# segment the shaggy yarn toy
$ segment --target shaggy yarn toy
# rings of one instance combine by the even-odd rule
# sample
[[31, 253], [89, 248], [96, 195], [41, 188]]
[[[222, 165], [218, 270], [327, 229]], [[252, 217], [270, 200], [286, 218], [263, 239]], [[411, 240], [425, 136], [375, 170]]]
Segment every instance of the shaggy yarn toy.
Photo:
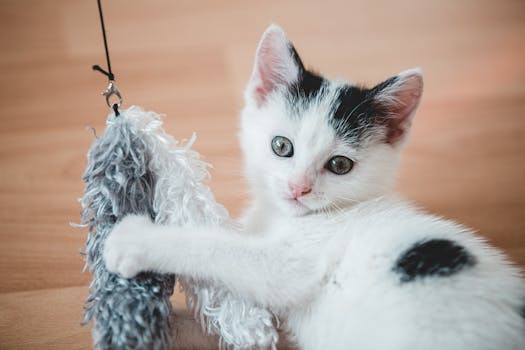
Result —
[[[102, 258], [103, 244], [114, 224], [127, 214], [147, 214], [159, 224], [184, 225], [212, 224], [233, 226], [224, 207], [216, 202], [210, 190], [203, 182], [209, 178], [208, 164], [200, 160], [199, 154], [191, 149], [195, 136], [185, 145], [181, 145], [172, 137], [164, 132], [160, 115], [133, 105], [118, 116], [110, 114], [104, 135], [95, 141], [88, 154], [88, 165], [83, 178], [86, 183], [85, 196], [80, 200], [83, 207], [82, 222], [89, 227], [86, 254], [86, 265], [94, 275], [86, 305], [85, 324], [94, 318], [93, 338], [96, 349], [169, 349], [171, 345], [171, 332], [169, 318], [172, 310], [169, 298], [173, 292], [175, 276], [144, 274], [132, 279], [124, 279], [107, 271]], [[222, 348], [247, 349], [255, 346], [263, 348], [275, 348], [278, 338], [273, 314], [267, 310], [235, 298], [225, 287], [189, 278], [180, 278], [179, 281], [186, 294], [188, 306], [207, 333], [219, 335]]]
[[172, 294], [175, 281], [174, 276], [151, 275], [142, 275], [132, 279], [125, 279], [107, 271], [102, 256], [104, 241], [115, 223], [128, 214], [145, 214], [155, 218], [154, 201], [155, 176], [149, 167], [150, 153], [139, 129], [127, 117], [117, 117], [113, 115], [108, 118], [107, 127], [103, 136], [95, 140], [88, 154], [88, 164], [82, 180], [86, 181], [85, 196], [80, 200], [83, 207], [82, 222], [88, 225], [88, 234], [86, 254], [86, 264], [93, 275], [85, 310], [85, 324], [94, 319], [92, 334], [95, 349], [169, 349], [171, 344], [171, 333], [169, 319], [172, 310], [169, 298]]

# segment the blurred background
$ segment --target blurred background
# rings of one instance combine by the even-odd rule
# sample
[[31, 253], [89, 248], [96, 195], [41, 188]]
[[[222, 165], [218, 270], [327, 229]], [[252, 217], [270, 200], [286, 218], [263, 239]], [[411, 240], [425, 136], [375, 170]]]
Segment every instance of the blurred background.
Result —
[[[166, 114], [165, 129], [179, 139], [189, 138], [194, 130], [199, 135], [195, 147], [213, 165], [211, 187], [217, 198], [235, 216], [239, 214], [246, 200], [236, 133], [243, 87], [249, 77], [258, 39], [268, 24], [276, 22], [286, 30], [307, 65], [328, 76], [372, 85], [410, 67], [422, 66], [426, 87], [424, 97], [414, 123], [412, 138], [404, 154], [398, 185], [400, 192], [432, 213], [452, 218], [478, 230], [482, 236], [505, 251], [518, 264], [525, 267], [525, 1], [454, 0], [422, 1], [418, 0], [286, 1], [108, 0], [103, 2], [113, 69], [124, 98], [124, 108], [134, 104]], [[69, 227], [69, 221], [78, 222], [80, 207], [76, 200], [83, 195], [81, 176], [86, 163], [86, 152], [94, 137], [85, 127], [89, 125], [102, 132], [108, 110], [100, 93], [106, 86], [106, 77], [90, 70], [93, 63], [106, 67], [96, 0], [0, 0], [0, 349], [90, 349], [89, 327], [79, 327], [90, 274], [81, 272], [84, 263], [79, 253], [86, 239], [86, 231]]]

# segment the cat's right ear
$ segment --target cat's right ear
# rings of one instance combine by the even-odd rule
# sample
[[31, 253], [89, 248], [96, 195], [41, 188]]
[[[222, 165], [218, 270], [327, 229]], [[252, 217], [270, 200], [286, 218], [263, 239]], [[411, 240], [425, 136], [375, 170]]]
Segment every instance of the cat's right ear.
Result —
[[287, 37], [285, 33], [279, 26], [272, 24], [267, 28], [262, 37], [258, 46], [253, 71], [245, 93], [245, 97], [248, 102], [254, 101], [259, 108], [266, 100], [268, 95], [280, 87], [290, 85], [297, 81], [301, 72], [304, 68], [293, 46]]

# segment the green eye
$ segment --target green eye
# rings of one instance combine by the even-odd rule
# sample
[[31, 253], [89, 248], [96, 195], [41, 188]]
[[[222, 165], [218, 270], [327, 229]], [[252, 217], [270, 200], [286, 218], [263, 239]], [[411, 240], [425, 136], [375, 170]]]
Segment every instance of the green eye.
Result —
[[294, 152], [292, 143], [288, 138], [281, 136], [275, 136], [272, 140], [271, 144], [273, 152], [278, 156], [281, 157], [292, 157]]
[[339, 175], [343, 175], [351, 171], [355, 163], [352, 160], [346, 157], [342, 156], [334, 156], [329, 160], [325, 166], [325, 168], [335, 174]]

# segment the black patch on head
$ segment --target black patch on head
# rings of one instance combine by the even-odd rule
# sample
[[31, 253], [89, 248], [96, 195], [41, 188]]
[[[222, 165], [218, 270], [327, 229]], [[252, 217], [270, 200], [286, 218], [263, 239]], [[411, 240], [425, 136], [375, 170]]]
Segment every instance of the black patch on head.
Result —
[[401, 275], [401, 282], [409, 282], [420, 278], [424, 278], [434, 276], [443, 277], [452, 275], [458, 272], [464, 268], [473, 266], [476, 262], [475, 258], [463, 247], [450, 240], [442, 239], [434, 239], [416, 243], [401, 255], [394, 266], [394, 271]]
[[378, 93], [395, 82], [398, 77], [393, 77], [377, 85], [371, 89], [348, 85], [340, 88], [334, 106], [333, 112], [330, 121], [336, 132], [341, 138], [349, 140], [359, 141], [376, 126], [382, 125], [381, 121], [388, 116], [388, 111], [385, 106], [379, 105], [375, 99]]
[[305, 69], [304, 65], [299, 55], [294, 46], [290, 43], [289, 43], [288, 47], [290, 54], [294, 60], [296, 64], [299, 68], [300, 70], [304, 71]]
[[294, 83], [290, 86], [288, 90], [292, 98], [298, 99], [303, 98], [310, 100], [314, 98], [319, 94], [324, 83], [324, 78], [316, 74], [305, 69], [304, 65], [295, 48], [290, 43], [289, 47], [290, 53], [295, 62], [299, 69], [299, 77], [298, 81]]
[[394, 76], [378, 84], [370, 90], [371, 95], [375, 95], [383, 90], [388, 87], [395, 83], [398, 79], [398, 77], [396, 76]]
[[[397, 81], [398, 77], [393, 77], [369, 89], [357, 86], [347, 85], [340, 87], [333, 104], [333, 109], [329, 116], [330, 120], [330, 124], [335, 128], [336, 134], [344, 140], [353, 143], [358, 144], [361, 139], [375, 130], [379, 127], [385, 128], [386, 124], [385, 121], [389, 116], [388, 106], [381, 105], [375, 98], [380, 92]], [[297, 82], [292, 83], [288, 88], [288, 97], [292, 103], [291, 106], [296, 115], [300, 115], [302, 105], [299, 101], [309, 102], [317, 97], [322, 93], [327, 82], [323, 77], [313, 72], [306, 69], [299, 55], [291, 42], [288, 47], [290, 55], [296, 64], [299, 70], [299, 74]]]

